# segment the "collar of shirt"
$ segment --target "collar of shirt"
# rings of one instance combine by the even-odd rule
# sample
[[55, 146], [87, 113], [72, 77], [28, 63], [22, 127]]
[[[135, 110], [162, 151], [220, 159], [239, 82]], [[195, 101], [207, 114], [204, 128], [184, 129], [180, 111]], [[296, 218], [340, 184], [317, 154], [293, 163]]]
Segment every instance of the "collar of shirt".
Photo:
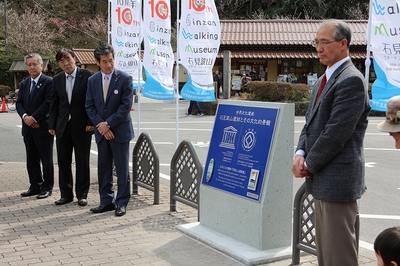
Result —
[[327, 80], [328, 81], [330, 77], [331, 77], [334, 72], [335, 71], [345, 62], [348, 60], [350, 60], [350, 57], [348, 56], [344, 58], [337, 62], [333, 65], [332, 66], [327, 68], [325, 72]]
[[76, 78], [77, 68], [75, 67], [74, 71], [70, 74], [69, 74], [65, 72], [66, 78], [67, 79], [69, 75], [71, 75], [73, 78], [73, 80]]
[[109, 74], [104, 74], [106, 73], [101, 72], [102, 76], [102, 80], [104, 81], [104, 77], [107, 76], [108, 76], [109, 83], [111, 80], [113, 72]]
[[31, 78], [31, 83], [33, 81], [37, 84], [38, 84], [38, 80], [39, 80], [42, 74], [41, 72], [38, 77], [34, 78], [36, 79]]

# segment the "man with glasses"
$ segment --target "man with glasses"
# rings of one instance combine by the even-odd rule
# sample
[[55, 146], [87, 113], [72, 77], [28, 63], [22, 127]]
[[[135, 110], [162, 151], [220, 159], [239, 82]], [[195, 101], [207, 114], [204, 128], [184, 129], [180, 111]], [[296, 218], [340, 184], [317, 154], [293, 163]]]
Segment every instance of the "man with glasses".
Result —
[[26, 65], [27, 70], [30, 76], [20, 83], [16, 108], [19, 115], [22, 119], [22, 133], [26, 151], [27, 168], [30, 184], [29, 189], [21, 193], [22, 198], [37, 195], [37, 199], [43, 199], [51, 196], [54, 183], [53, 148], [54, 138], [48, 131], [48, 115], [52, 90], [52, 78], [43, 74], [43, 59], [39, 54], [33, 53], [25, 56], [24, 60]]
[[53, 81], [53, 91], [49, 116], [49, 131], [51, 135], [56, 136], [57, 155], [59, 170], [59, 184], [61, 196], [59, 200], [55, 201], [55, 205], [62, 205], [73, 201], [74, 196], [73, 191], [72, 154], [74, 149], [76, 171], [75, 193], [78, 200], [78, 206], [87, 206], [87, 198], [90, 182], [90, 168], [89, 164], [91, 140], [94, 129], [93, 125], [86, 112], [85, 105], [88, 78], [94, 73], [89, 70], [76, 67], [76, 60], [75, 53], [69, 49], [63, 48], [56, 53], [56, 59], [60, 67], [63, 71], [54, 76]]
[[358, 210], [357, 201], [366, 190], [364, 178], [365, 168], [363, 149], [363, 141], [368, 123], [367, 119], [370, 109], [367, 87], [362, 74], [353, 64], [349, 56], [349, 49], [351, 38], [351, 31], [348, 25], [342, 21], [336, 20], [329, 20], [322, 23], [317, 31], [315, 39], [312, 43], [316, 50], [321, 63], [327, 66], [325, 73], [316, 83], [313, 88], [311, 99], [306, 117], [306, 123], [301, 132], [292, 168], [292, 172], [296, 178], [305, 178], [307, 192], [313, 195], [315, 207], [315, 231], [318, 266], [358, 265], [358, 246], [355, 226]]

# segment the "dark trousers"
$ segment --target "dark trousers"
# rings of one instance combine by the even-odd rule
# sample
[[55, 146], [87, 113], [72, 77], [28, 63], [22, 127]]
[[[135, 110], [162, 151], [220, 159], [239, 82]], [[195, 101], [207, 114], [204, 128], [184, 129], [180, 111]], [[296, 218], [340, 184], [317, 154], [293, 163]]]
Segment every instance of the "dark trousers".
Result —
[[[109, 205], [114, 204], [118, 206], [125, 206], [128, 204], [130, 197], [130, 184], [129, 161], [129, 142], [123, 143], [119, 143], [114, 140], [108, 141], [103, 137], [98, 144], [98, 176], [100, 200], [100, 205]], [[113, 161], [115, 165], [117, 176], [117, 184], [118, 188], [116, 196], [114, 200], [113, 175]]]
[[192, 101], [191, 99], [188, 110], [188, 114], [191, 114], [194, 106], [197, 110], [200, 115], [202, 112], [202, 110], [199, 105], [197, 101]]
[[61, 138], [56, 140], [58, 164], [59, 166], [59, 183], [61, 195], [62, 198], [71, 199], [74, 197], [73, 190], [72, 158], [72, 153], [74, 149], [76, 169], [75, 175], [76, 177], [75, 190], [75, 194], [78, 199], [86, 199], [90, 184], [90, 167], [89, 163], [90, 157], [90, 152], [92, 133], [73, 129], [70, 122], [67, 125], [63, 135]]
[[27, 168], [30, 184], [30, 189], [37, 191], [49, 191], [53, 190], [54, 180], [53, 149], [54, 137], [51, 135], [41, 137], [34, 134], [29, 133], [24, 136], [24, 141], [26, 149], [27, 163]]

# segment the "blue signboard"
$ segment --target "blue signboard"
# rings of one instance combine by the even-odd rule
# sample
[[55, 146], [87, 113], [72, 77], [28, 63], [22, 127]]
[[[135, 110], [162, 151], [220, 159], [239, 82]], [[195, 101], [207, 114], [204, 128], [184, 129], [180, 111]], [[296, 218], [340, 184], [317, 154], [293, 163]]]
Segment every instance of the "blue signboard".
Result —
[[262, 188], [269, 155], [279, 108], [270, 108], [259, 106], [247, 106], [220, 104], [218, 108], [205, 167], [202, 183], [249, 199], [259, 201]]

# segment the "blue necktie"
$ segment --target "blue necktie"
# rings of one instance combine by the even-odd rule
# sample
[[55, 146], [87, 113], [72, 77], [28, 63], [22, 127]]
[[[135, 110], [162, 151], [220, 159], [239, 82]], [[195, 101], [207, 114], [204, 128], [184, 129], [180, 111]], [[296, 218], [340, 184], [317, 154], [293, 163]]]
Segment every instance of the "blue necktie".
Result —
[[32, 94], [33, 90], [34, 91], [36, 84], [36, 83], [33, 79], [31, 82], [30, 94]]

